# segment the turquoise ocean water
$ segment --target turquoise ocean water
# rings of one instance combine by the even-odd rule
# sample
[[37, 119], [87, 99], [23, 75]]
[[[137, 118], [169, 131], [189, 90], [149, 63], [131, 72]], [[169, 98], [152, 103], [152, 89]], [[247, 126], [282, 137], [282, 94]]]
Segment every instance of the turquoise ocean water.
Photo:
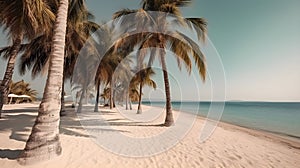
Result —
[[[226, 102], [222, 116], [221, 121], [244, 127], [258, 130], [262, 130], [291, 137], [300, 138], [300, 102], [290, 102]], [[172, 108], [175, 110], [179, 110], [183, 112], [190, 112], [197, 113], [201, 116], [206, 117], [210, 107], [211, 103], [209, 102], [172, 102]], [[166, 103], [162, 102], [143, 102], [143, 104], [148, 105], [160, 107], [164, 107]]]

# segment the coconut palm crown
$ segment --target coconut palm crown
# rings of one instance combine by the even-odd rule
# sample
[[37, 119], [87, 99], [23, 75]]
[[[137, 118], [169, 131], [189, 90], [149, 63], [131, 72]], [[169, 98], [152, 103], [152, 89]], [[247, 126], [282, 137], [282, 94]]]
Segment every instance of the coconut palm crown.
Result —
[[[120, 48], [130, 44], [130, 49], [135, 48], [132, 46], [138, 46], [138, 58], [137, 62], [141, 68], [143, 62], [147, 55], [150, 55], [148, 63], [150, 67], [156, 58], [161, 63], [165, 85], [166, 103], [166, 117], [164, 125], [169, 126], [173, 125], [174, 123], [171, 106], [171, 97], [166, 58], [166, 51], [169, 50], [173, 52], [177, 61], [180, 70], [183, 63], [190, 74], [193, 64], [191, 60], [193, 60], [203, 81], [205, 81], [206, 71], [205, 56], [201, 51], [198, 42], [205, 40], [207, 22], [202, 18], [183, 18], [179, 7], [183, 7], [193, 2], [190, 0], [143, 0], [141, 4], [142, 8], [135, 10], [124, 9], [115, 13], [113, 16], [114, 20], [121, 26], [120, 30], [123, 34], [117, 41], [113, 47], [115, 52]], [[172, 27], [180, 27], [185, 30], [189, 29], [196, 33], [198, 38], [196, 42], [183, 32], [175, 29]], [[128, 54], [133, 51], [128, 50]]]

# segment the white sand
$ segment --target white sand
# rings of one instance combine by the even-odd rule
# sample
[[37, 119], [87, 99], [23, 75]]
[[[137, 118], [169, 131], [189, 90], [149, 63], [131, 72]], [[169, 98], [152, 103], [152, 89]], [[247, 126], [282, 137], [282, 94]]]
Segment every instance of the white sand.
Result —
[[[42, 168], [59, 167], [65, 168], [88, 167], [181, 167], [282, 167], [294, 168], [299, 167], [300, 163], [300, 143], [274, 136], [268, 133], [256, 131], [227, 124], [221, 123], [210, 138], [204, 143], [199, 142], [200, 131], [202, 128], [204, 120], [198, 117], [190, 130], [175, 146], [168, 150], [164, 151], [160, 148], [176, 139], [176, 131], [171, 133], [169, 137], [157, 139], [158, 135], [162, 135], [170, 128], [154, 126], [163, 122], [163, 115], [160, 115], [161, 109], [157, 108], [144, 107], [144, 112], [141, 116], [136, 115], [134, 111], [128, 111], [121, 114], [107, 109], [101, 109], [103, 113], [92, 113], [89, 115], [82, 113], [82, 120], [87, 130], [83, 129], [77, 117], [70, 107], [67, 116], [61, 118], [61, 135], [60, 135], [63, 152], [61, 156], [53, 160], [33, 165], [28, 167]], [[0, 120], [0, 168], [24, 167], [18, 164], [16, 160], [17, 155], [24, 147], [34, 121], [36, 115], [38, 104], [19, 104], [17, 105], [7, 105], [3, 108], [8, 111], [3, 114], [4, 118]], [[113, 137], [115, 133], [131, 138], [126, 147], [121, 145], [123, 142], [121, 138], [119, 144]], [[137, 158], [119, 155], [118, 152], [121, 153], [135, 154], [136, 150], [141, 157]], [[111, 142], [112, 146], [108, 146], [115, 154], [105, 149], [100, 145], [102, 143]], [[100, 116], [111, 125], [109, 126], [99, 123], [98, 116]], [[183, 127], [190, 125], [187, 123], [176, 123], [175, 128]], [[151, 156], [145, 156], [153, 151], [155, 152], [160, 151], [161, 153]], [[139, 122], [146, 118], [152, 121], [147, 123]], [[179, 113], [175, 112], [175, 117], [180, 119]], [[148, 143], [147, 138], [151, 137], [153, 141]], [[90, 131], [95, 133], [90, 137], [88, 133]], [[135, 144], [135, 140], [144, 140], [145, 143], [138, 141]], [[98, 135], [100, 139], [95, 139]], [[161, 143], [161, 147], [156, 145]], [[142, 151], [147, 149], [150, 151]]]

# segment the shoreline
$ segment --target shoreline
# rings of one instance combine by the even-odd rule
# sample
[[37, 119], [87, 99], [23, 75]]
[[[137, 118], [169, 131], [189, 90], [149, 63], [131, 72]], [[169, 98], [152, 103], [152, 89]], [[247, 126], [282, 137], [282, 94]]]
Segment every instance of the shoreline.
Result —
[[261, 138], [263, 138], [269, 141], [281, 143], [289, 146], [290, 147], [297, 149], [300, 149], [300, 138], [291, 137], [291, 136], [283, 134], [274, 133], [269, 131], [263, 130], [258, 130], [242, 126], [236, 125], [229, 123], [221, 121], [218, 124], [218, 126], [229, 129], [242, 131], [248, 134], [253, 136], [257, 136]]
[[[224, 121], [215, 121], [218, 123], [217, 126], [217, 127], [221, 127], [225, 129], [229, 129], [233, 131], [238, 130], [246, 133], [253, 136], [258, 136], [267, 140], [274, 142], [274, 141], [280, 143], [287, 145], [296, 149], [300, 149], [300, 137], [298, 137], [286, 134], [274, 132], [266, 130], [260, 129], [253, 129], [253, 128], [240, 125], [231, 123]], [[198, 114], [197, 117], [197, 119], [199, 119], [203, 121], [205, 121], [207, 118], [203, 116]], [[178, 111], [174, 109], [172, 109], [172, 111], [177, 113], [181, 112], [189, 114], [191, 114], [191, 113], [184, 111]], [[157, 106], [153, 106], [154, 107], [162, 109], [164, 109], [164, 108]], [[142, 104], [146, 107], [151, 107], [151, 106]]]
[[[278, 137], [292, 141], [299, 142], [300, 144], [300, 134], [299, 136], [286, 133], [282, 132], [278, 132], [269, 130], [262, 128], [258, 128], [242, 125], [244, 124], [235, 123], [228, 121], [223, 121], [221, 120], [216, 122], [223, 123], [224, 123], [235, 126], [248, 129], [255, 131], [263, 132]], [[239, 102], [246, 103], [257, 103], [258, 101], [227, 101], [224, 103], [241, 103]], [[287, 103], [296, 104], [300, 103], [300, 102], [262, 102], [264, 101], [258, 103]], [[190, 102], [195, 103], [210, 103], [212, 102], [206, 101], [199, 102], [197, 101], [183, 101], [190, 103]], [[198, 113], [197, 116], [205, 120], [206, 118], [207, 117]], [[189, 111], [183, 110], [179, 110], [182, 112], [191, 114]], [[147, 104], [142, 104], [145, 106], [149, 106], [148, 102], [145, 103]], [[152, 106], [155, 107], [162, 108], [164, 107], [158, 106]], [[173, 109], [171, 110], [178, 111], [177, 109]], [[178, 101], [174, 101], [171, 103], [175, 103]], [[161, 103], [159, 100], [158, 102], [154, 102], [157, 103]], [[214, 119], [209, 119], [212, 120]], [[217, 100], [216, 102], [218, 102]]]
[[[224, 121], [218, 121], [218, 126], [228, 128], [232, 127], [232, 129], [237, 129], [241, 131], [244, 131], [252, 135], [258, 135], [262, 137], [269, 138], [278, 138], [278, 140], [283, 141], [281, 140], [287, 141], [293, 144], [295, 143], [297, 145], [291, 145], [291, 147], [296, 147], [294, 148], [300, 149], [300, 137], [295, 136], [287, 134], [276, 132], [274, 132], [262, 129], [256, 129], [249, 127], [244, 126]], [[200, 115], [196, 117], [198, 117], [202, 120], [206, 120], [206, 118]], [[184, 112], [186, 113], [188, 113], [189, 112]], [[251, 132], [251, 133], [249, 132], [250, 130]], [[181, 111], [183, 112], [185, 111]]]

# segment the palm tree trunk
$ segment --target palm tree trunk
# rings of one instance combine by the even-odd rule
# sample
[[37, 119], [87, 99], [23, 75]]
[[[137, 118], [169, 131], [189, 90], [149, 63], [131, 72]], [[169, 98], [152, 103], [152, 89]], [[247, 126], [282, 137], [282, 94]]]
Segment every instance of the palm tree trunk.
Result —
[[141, 104], [142, 94], [142, 89], [143, 83], [142, 79], [143, 81], [142, 76], [140, 76], [140, 86], [139, 90], [140, 88], [139, 94], [140, 92], [139, 97], [138, 107], [137, 114], [141, 114], [142, 112]]
[[110, 87], [110, 109], [114, 108], [113, 107], [113, 89], [112, 86], [113, 88], [112, 80], [111, 78]]
[[9, 86], [9, 84], [12, 79], [16, 58], [21, 46], [22, 38], [23, 40], [23, 35], [21, 34], [15, 39], [14, 39], [12, 48], [9, 59], [7, 65], [3, 80], [2, 81], [0, 88], [0, 119], [1, 117], [2, 109], [4, 104], [7, 104], [8, 100]]
[[61, 105], [61, 96], [63, 75], [64, 55], [66, 28], [68, 9], [69, 0], [60, 0], [60, 3], [55, 24], [54, 31], [53, 41], [52, 46], [50, 57], [50, 64], [48, 72], [48, 76], [45, 87], [42, 101], [39, 107], [38, 114], [30, 136], [27, 142], [24, 150], [21, 154], [18, 159], [19, 163], [24, 165], [42, 161], [44, 160], [48, 160], [61, 154], [62, 150], [61, 145], [59, 139], [59, 128], [60, 116], [59, 116]]
[[129, 97], [128, 88], [125, 92], [125, 94], [126, 98], [125, 96], [126, 109], [126, 110], [130, 109], [128, 107], [129, 100], [128, 102]]
[[171, 104], [170, 87], [169, 83], [168, 74], [166, 63], [165, 56], [166, 56], [166, 52], [165, 51], [161, 51], [161, 62], [163, 70], [163, 74], [165, 86], [166, 105], [166, 116], [164, 125], [166, 126], [170, 126], [174, 124], [173, 113], [172, 114]]
[[129, 100], [129, 109], [132, 110], [132, 103], [130, 97]]
[[64, 84], [65, 84], [64, 80], [65, 78], [64, 77], [65, 73], [63, 71], [63, 77], [62, 86], [61, 101], [61, 105], [60, 116], [65, 116], [66, 115], [65, 112], [66, 112], [65, 108], [65, 104], [64, 95], [65, 97], [64, 91], [65, 93]]
[[75, 106], [79, 103], [78, 101], [79, 93], [78, 95], [79, 92], [77, 90], [75, 101]]
[[88, 94], [88, 90], [86, 88], [85, 93], [85, 103], [87, 106], [88, 102], [88, 97], [89, 99]]
[[86, 91], [85, 93], [86, 88], [84, 87], [82, 90], [81, 97], [80, 95], [79, 103], [77, 111], [77, 113], [80, 113], [82, 110], [83, 100], [86, 95], [85, 96]]
[[94, 112], [98, 112], [99, 111], [98, 106], [99, 102], [100, 90], [100, 80], [98, 80], [97, 85], [97, 89], [96, 100], [95, 105]]
[[126, 94], [125, 101], [125, 106], [126, 108], [124, 109], [128, 110], [129, 109], [128, 104], [128, 96]]
[[113, 89], [113, 98], [112, 96], [113, 104], [113, 108], [116, 107], [116, 102], [115, 104], [116, 98], [116, 91], [117, 90]]

